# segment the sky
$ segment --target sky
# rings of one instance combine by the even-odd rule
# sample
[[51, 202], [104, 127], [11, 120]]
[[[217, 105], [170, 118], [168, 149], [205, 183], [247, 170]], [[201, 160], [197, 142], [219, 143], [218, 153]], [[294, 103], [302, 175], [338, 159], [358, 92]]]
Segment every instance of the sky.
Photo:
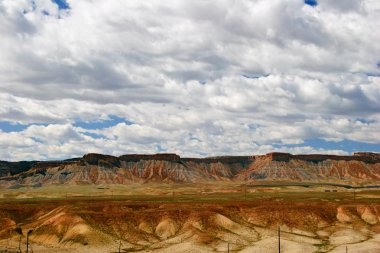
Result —
[[76, 157], [91, 152], [119, 155], [131, 153], [176, 153], [184, 157], [263, 154], [270, 152], [349, 154], [359, 151], [380, 152], [380, 0], [241, 0], [237, 1], [227, 0], [107, 0], [0, 0], [0, 160], [46, 160]]

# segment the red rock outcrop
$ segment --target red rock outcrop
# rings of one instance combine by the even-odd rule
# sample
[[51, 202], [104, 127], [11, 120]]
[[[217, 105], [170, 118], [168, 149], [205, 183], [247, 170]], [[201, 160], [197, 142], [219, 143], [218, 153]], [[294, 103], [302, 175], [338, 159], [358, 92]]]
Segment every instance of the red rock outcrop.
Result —
[[162, 154], [142, 155], [136, 154], [117, 156], [89, 153], [80, 158], [61, 161], [33, 162], [31, 166], [26, 166], [25, 170], [18, 168], [12, 171], [13, 167], [7, 170], [7, 175], [0, 174], [0, 181], [7, 181], [6, 186], [12, 179], [14, 184], [40, 184], [49, 183], [78, 184], [82, 183], [91, 184], [106, 184], [111, 183], [123, 184], [133, 181], [194, 182], [216, 180], [231, 180], [252, 182], [264, 180], [315, 182], [322, 182], [346, 184], [377, 184], [380, 177], [380, 169], [379, 154], [373, 153], [357, 153], [352, 156], [323, 155], [319, 154], [305, 155], [294, 155], [287, 153], [274, 152], [265, 155], [251, 156], [229, 156], [198, 158], [182, 158], [175, 154]]

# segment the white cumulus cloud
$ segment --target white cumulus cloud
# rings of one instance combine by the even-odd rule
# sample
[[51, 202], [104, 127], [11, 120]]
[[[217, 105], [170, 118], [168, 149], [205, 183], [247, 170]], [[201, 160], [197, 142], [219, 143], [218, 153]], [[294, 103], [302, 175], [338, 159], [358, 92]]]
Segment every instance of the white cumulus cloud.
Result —
[[[314, 139], [337, 142], [346, 140], [374, 145], [380, 150], [380, 45], [377, 41], [380, 36], [380, 2], [375, 0], [347, 0], [337, 1], [319, 0], [317, 6], [312, 7], [299, 0], [188, 1], [184, 0], [157, 1], [83, 0], [67, 1], [70, 9], [59, 9], [57, 4], [49, 0], [0, 0], [0, 122], [26, 125], [22, 131], [0, 131], [1, 159], [45, 159], [77, 156], [87, 152], [100, 152], [114, 154], [133, 152], [140, 153], [165, 151], [194, 156], [261, 153], [272, 151], [348, 153], [344, 147], [325, 149], [307, 144], [307, 140]], [[125, 119], [125, 123], [116, 122], [111, 125], [87, 128], [78, 126], [76, 122], [94, 122], [111, 121], [114, 116]]]

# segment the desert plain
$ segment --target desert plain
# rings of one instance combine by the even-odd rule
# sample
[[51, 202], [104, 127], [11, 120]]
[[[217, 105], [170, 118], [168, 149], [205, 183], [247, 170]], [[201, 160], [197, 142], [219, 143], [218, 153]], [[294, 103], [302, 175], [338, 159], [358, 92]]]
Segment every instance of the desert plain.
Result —
[[[278, 252], [278, 228], [280, 228], [281, 252], [346, 252], [346, 246], [348, 252], [380, 252], [380, 192], [376, 189], [347, 189], [343, 187], [319, 185], [303, 186], [292, 186], [254, 187], [228, 182], [203, 184], [159, 184], [155, 183], [105, 186], [50, 186], [34, 188], [9, 189], [2, 191], [0, 202], [0, 252], [18, 252], [20, 246], [21, 252], [26, 252], [26, 235], [29, 230], [33, 230], [29, 237], [29, 252], [240, 252], [244, 253], [257, 252]], [[22, 227], [23, 236], [16, 232], [16, 227]]]

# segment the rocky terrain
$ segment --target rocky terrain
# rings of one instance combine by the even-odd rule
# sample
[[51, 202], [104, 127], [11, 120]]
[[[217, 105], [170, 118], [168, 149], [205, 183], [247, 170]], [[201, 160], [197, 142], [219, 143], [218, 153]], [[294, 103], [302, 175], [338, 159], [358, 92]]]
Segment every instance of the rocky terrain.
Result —
[[281, 252], [288, 253], [323, 252], [342, 253], [348, 246], [349, 252], [370, 253], [380, 252], [380, 191], [374, 187], [379, 186], [380, 172], [380, 153], [357, 153], [352, 156], [312, 155], [293, 155], [285, 153], [270, 153], [266, 155], [250, 156], [235, 156], [200, 158], [182, 158], [175, 154], [135, 155], [124, 155], [119, 157], [97, 154], [87, 154], [82, 157], [61, 161], [46, 161], [0, 162], [0, 252], [18, 252], [18, 247], [25, 253], [26, 235], [30, 231], [30, 246], [33, 252], [169, 252], [229, 252], [251, 253], [268, 252], [277, 252], [277, 228], [281, 228]]
[[[295, 199], [291, 201], [284, 199], [268, 199], [255, 197], [248, 201], [237, 200], [200, 202], [195, 201], [178, 203], [145, 201], [136, 202], [124, 200], [77, 200], [32, 202], [34, 201], [0, 202], [0, 252], [17, 252], [21, 237], [21, 249], [25, 253], [26, 234], [29, 230], [33, 231], [30, 236], [30, 248], [35, 252], [120, 252], [147, 252], [227, 252], [227, 247], [233, 252], [249, 253], [256, 252], [277, 252], [277, 230], [280, 225], [282, 251], [291, 253], [318, 252], [343, 252], [348, 244], [350, 252], [372, 253], [380, 251], [380, 203], [366, 203], [362, 201], [351, 203], [344, 200], [338, 201], [314, 200], [303, 201]], [[22, 236], [17, 231], [17, 227], [22, 228]]]
[[324, 182], [357, 185], [366, 185], [377, 184], [380, 177], [380, 153], [356, 153], [352, 156], [318, 155], [293, 155], [285, 153], [270, 153], [266, 155], [250, 156], [240, 156], [200, 158], [182, 158], [175, 154], [135, 155], [125, 155], [118, 157], [99, 154], [88, 154], [83, 157], [60, 161], [0, 162], [0, 187], [16, 187], [25, 185], [32, 186], [59, 184], [127, 184], [133, 182], [145, 183], [150, 182], [184, 182], [233, 181], [249, 183], [256, 183], [262, 181], [313, 182]]

